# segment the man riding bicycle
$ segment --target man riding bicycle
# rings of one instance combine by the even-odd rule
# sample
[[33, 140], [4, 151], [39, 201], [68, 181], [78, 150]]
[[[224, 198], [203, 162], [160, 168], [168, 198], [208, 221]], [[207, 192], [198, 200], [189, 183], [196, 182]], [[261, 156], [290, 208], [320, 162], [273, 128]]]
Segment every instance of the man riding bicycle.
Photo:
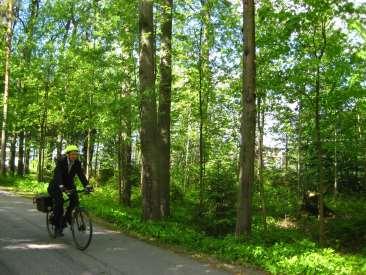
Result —
[[63, 236], [62, 230], [66, 225], [67, 221], [70, 225], [72, 211], [77, 204], [79, 199], [77, 193], [75, 192], [68, 193], [70, 200], [70, 202], [65, 215], [65, 221], [63, 218], [63, 204], [64, 202], [62, 192], [69, 190], [77, 189], [76, 188], [74, 181], [75, 174], [76, 176], [77, 174], [86, 191], [93, 191], [87, 180], [82, 170], [81, 163], [78, 159], [79, 151], [77, 146], [73, 145], [68, 145], [65, 150], [66, 155], [57, 161], [56, 166], [54, 170], [54, 174], [53, 178], [48, 187], [48, 192], [53, 199], [54, 203], [54, 216], [55, 230], [56, 236]]

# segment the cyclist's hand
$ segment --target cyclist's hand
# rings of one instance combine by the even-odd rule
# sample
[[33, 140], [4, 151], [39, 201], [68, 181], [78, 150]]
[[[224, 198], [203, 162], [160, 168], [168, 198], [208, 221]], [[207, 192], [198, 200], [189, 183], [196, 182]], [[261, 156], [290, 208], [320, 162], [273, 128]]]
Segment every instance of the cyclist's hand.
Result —
[[85, 191], [88, 193], [92, 192], [93, 191], [93, 187], [89, 185], [86, 185], [85, 187]]

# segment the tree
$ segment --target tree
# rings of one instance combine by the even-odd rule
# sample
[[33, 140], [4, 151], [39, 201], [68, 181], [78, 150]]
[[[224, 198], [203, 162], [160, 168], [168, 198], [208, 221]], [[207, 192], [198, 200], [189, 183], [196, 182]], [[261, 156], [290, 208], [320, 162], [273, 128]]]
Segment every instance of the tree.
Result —
[[140, 134], [142, 158], [142, 171], [141, 178], [143, 198], [143, 217], [145, 220], [152, 219], [161, 219], [160, 204], [160, 192], [158, 168], [158, 161], [159, 153], [157, 149], [157, 106], [156, 106], [154, 62], [155, 58], [154, 45], [153, 6], [153, 0], [140, 0], [140, 20], [139, 24], [140, 28], [140, 65], [139, 69], [140, 89], [140, 107], [141, 129]]
[[5, 62], [4, 83], [3, 106], [3, 119], [1, 133], [1, 138], [0, 161], [0, 174], [4, 174], [6, 169], [5, 165], [6, 157], [6, 138], [7, 124], [8, 108], [9, 94], [10, 72], [10, 68], [11, 50], [13, 30], [13, 20], [14, 16], [13, 11], [14, 0], [9, 0], [6, 2], [7, 8], [6, 18], [7, 22], [6, 36], [5, 55]]
[[160, 173], [160, 186], [161, 190], [160, 195], [162, 216], [166, 217], [170, 216], [170, 138], [171, 104], [172, 68], [172, 16], [173, 0], [162, 0], [162, 7], [161, 39], [160, 70], [160, 77], [161, 75], [159, 90], [158, 126], [160, 147], [160, 165], [159, 169]]
[[251, 211], [252, 197], [252, 187], [254, 179], [255, 145], [256, 113], [255, 90], [255, 79], [256, 75], [255, 62], [255, 8], [254, 0], [243, 0], [243, 28], [244, 32], [243, 67], [243, 82], [242, 99], [241, 134], [240, 157], [240, 173], [239, 192], [236, 229], [236, 236], [249, 236], [251, 232], [252, 215]]

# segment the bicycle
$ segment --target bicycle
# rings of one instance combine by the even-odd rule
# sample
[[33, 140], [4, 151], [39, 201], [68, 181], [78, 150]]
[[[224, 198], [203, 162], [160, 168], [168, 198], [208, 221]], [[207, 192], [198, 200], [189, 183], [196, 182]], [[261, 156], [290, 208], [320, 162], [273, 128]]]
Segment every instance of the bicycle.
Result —
[[[74, 242], [76, 246], [79, 250], [84, 250], [88, 247], [90, 243], [92, 238], [93, 228], [92, 222], [90, 216], [86, 210], [78, 204], [76, 205], [71, 214], [71, 222], [70, 226]], [[53, 221], [53, 208], [51, 207], [46, 213], [46, 222], [48, 233], [51, 238], [56, 238], [56, 229], [55, 225]], [[69, 190], [69, 192], [73, 192], [89, 194], [89, 192], [82, 190]], [[70, 200], [69, 196], [64, 202], [64, 208]], [[66, 225], [67, 228], [67, 222]]]

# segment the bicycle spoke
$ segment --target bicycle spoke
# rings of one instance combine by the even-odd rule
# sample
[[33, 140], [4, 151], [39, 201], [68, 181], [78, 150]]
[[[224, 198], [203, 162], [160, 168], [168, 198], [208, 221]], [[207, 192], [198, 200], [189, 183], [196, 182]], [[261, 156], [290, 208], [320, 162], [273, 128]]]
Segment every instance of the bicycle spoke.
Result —
[[77, 209], [74, 213], [72, 221], [72, 232], [74, 241], [78, 249], [83, 250], [87, 248], [91, 240], [92, 234], [92, 224], [90, 219], [86, 211], [82, 209]]
[[53, 219], [53, 212], [51, 211], [49, 212], [47, 212], [46, 217], [46, 222], [47, 228], [49, 235], [51, 238], [55, 238], [56, 237], [55, 226]]

